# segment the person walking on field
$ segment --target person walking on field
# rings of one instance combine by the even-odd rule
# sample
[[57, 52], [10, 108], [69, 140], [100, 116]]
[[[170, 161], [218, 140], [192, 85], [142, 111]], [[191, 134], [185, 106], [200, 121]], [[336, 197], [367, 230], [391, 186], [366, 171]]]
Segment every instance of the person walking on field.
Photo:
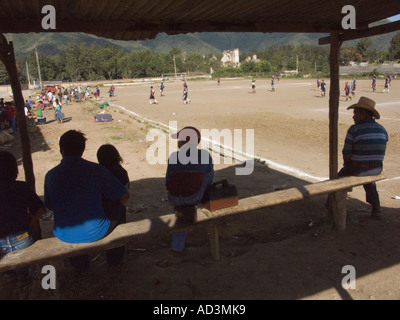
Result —
[[274, 83], [275, 85], [275, 77], [273, 74], [271, 81], [271, 91], [274, 92], [275, 90]]
[[165, 87], [163, 83], [164, 82], [161, 82], [160, 87], [160, 96], [163, 96], [163, 92]]
[[351, 101], [352, 97], [350, 95], [350, 93], [351, 89], [349, 84], [348, 83], [347, 81], [345, 84], [344, 92], [345, 90], [346, 101], [348, 101], [349, 97]]
[[385, 81], [384, 88], [382, 92], [383, 94], [385, 91], [386, 89], [387, 91], [386, 93], [388, 94], [389, 93], [390, 85], [390, 80], [389, 76], [386, 76]]
[[327, 85], [325, 81], [323, 80], [322, 80], [320, 85], [321, 89], [321, 97], [325, 97], [327, 88]]
[[57, 98], [55, 101], [55, 119], [57, 119], [59, 123], [63, 123], [63, 121], [65, 117], [64, 113], [62, 112], [62, 108]]
[[355, 96], [356, 86], [356, 82], [355, 78], [353, 78], [351, 86], [351, 94], [353, 98]]
[[374, 75], [372, 81], [372, 89], [374, 93], [376, 90], [376, 82], [377, 80], [376, 75]]
[[191, 101], [188, 97], [188, 87], [185, 83], [184, 87], [183, 94], [182, 100], [183, 98], [183, 103], [186, 104], [190, 103]]
[[150, 91], [150, 96], [149, 100], [150, 104], [158, 104], [158, 102], [155, 98], [155, 91], [153, 87], [154, 86], [151, 86]]

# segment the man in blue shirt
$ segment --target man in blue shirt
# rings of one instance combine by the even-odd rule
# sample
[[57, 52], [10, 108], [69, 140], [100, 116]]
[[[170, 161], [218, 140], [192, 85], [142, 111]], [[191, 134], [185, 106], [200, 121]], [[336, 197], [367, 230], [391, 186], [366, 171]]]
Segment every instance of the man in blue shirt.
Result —
[[[347, 132], [342, 152], [344, 161], [343, 168], [339, 171], [338, 176], [364, 176], [379, 175], [383, 169], [383, 164], [388, 138], [388, 134], [384, 127], [374, 120], [379, 119], [380, 115], [375, 108], [375, 101], [365, 97], [360, 97], [358, 103], [351, 105], [347, 109], [354, 109], [353, 114], [353, 119], [355, 124], [350, 127]], [[366, 193], [366, 200], [372, 207], [371, 216], [379, 218], [382, 213], [379, 196], [375, 183], [371, 183], [363, 186]]]
[[[54, 212], [54, 226], [53, 231], [55, 236], [62, 241], [69, 243], [86, 243], [95, 241], [105, 237], [122, 221], [122, 217], [117, 212], [113, 215], [107, 216], [102, 206], [102, 195], [114, 201], [119, 201], [124, 205], [129, 198], [129, 193], [124, 185], [102, 165], [82, 159], [87, 139], [81, 131], [69, 130], [61, 136], [59, 144], [62, 157], [61, 163], [49, 171], [45, 177], [44, 193], [46, 207]], [[80, 256], [70, 262], [77, 268], [89, 268], [88, 256]]]
[[325, 97], [326, 93], [327, 85], [323, 79], [320, 85], [321, 89], [321, 97]]

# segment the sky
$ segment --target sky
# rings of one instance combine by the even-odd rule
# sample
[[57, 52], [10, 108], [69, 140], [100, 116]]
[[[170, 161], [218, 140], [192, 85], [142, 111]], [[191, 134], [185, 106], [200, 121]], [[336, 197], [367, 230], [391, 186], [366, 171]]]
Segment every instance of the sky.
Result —
[[400, 14], [394, 16], [387, 18], [392, 21], [396, 21], [400, 20]]

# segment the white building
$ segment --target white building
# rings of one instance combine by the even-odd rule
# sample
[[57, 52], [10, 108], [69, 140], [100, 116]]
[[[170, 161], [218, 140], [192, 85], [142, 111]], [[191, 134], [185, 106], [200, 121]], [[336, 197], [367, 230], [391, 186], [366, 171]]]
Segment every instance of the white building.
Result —
[[233, 50], [227, 50], [223, 51], [223, 56], [221, 59], [223, 66], [231, 66], [236, 67], [240, 66], [239, 55], [239, 49], [237, 48]]

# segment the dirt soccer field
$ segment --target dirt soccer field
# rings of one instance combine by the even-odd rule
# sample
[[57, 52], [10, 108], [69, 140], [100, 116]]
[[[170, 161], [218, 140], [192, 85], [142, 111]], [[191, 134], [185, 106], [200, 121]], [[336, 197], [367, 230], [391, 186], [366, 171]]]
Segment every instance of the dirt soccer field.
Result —
[[[129, 244], [123, 264], [114, 268], [108, 268], [103, 254], [94, 256], [90, 273], [83, 275], [76, 274], [66, 260], [52, 261], [57, 271], [57, 289], [44, 291], [41, 286], [41, 266], [35, 266], [32, 280], [23, 283], [5, 275], [0, 276], [0, 299], [108, 299], [201, 300], [340, 299], [400, 299], [400, 251], [398, 247], [400, 226], [400, 201], [392, 198], [400, 195], [399, 149], [400, 145], [400, 82], [393, 79], [390, 94], [382, 93], [384, 80], [379, 79], [376, 92], [371, 92], [371, 80], [358, 80], [355, 99], [345, 102], [344, 91], [341, 92], [339, 112], [339, 158], [347, 128], [353, 123], [352, 112], [345, 109], [362, 95], [374, 99], [381, 116], [380, 122], [388, 131], [389, 139], [383, 172], [388, 179], [377, 183], [384, 217], [380, 220], [370, 218], [370, 207], [365, 201], [365, 194], [362, 187], [356, 187], [348, 195], [348, 227], [343, 233], [332, 230], [327, 222], [323, 196], [237, 215], [223, 220], [221, 231], [221, 259], [217, 262], [210, 257], [207, 231], [200, 228], [188, 234], [187, 247], [182, 255], [170, 251], [170, 236], [160, 236], [148, 241], [135, 240]], [[166, 163], [151, 164], [149, 151], [157, 141], [146, 141], [146, 134], [158, 126], [161, 141], [166, 141], [165, 160], [169, 153], [168, 127], [192, 125], [200, 129], [229, 130], [236, 150], [251, 154], [258, 158], [250, 175], [235, 175], [236, 162], [214, 153], [216, 180], [223, 178], [236, 185], [240, 198], [327, 179], [329, 175], [328, 96], [322, 98], [316, 86], [316, 79], [295, 80], [283, 79], [275, 83], [275, 92], [271, 92], [270, 79], [256, 79], [256, 94], [251, 93], [251, 79], [223, 80], [219, 86], [216, 81], [188, 81], [190, 104], [182, 104], [182, 82], [165, 82], [164, 97], [159, 95], [159, 82], [142, 82], [128, 86], [115, 83], [117, 95], [110, 100], [107, 85], [101, 89], [102, 101], [108, 101], [110, 105], [104, 111], [113, 115], [113, 122], [95, 123], [93, 115], [101, 112], [99, 107], [90, 102], [74, 103], [62, 107], [67, 119], [62, 125], [54, 121], [41, 126], [40, 132], [31, 138], [37, 192], [42, 197], [44, 176], [47, 171], [59, 163], [58, 138], [68, 129], [77, 129], [86, 133], [88, 140], [84, 158], [95, 162], [97, 148], [104, 143], [113, 143], [121, 153], [131, 181], [131, 198], [128, 204], [128, 222], [172, 213], [172, 207], [167, 203], [164, 182]], [[356, 288], [344, 290], [341, 284], [346, 274], [341, 269], [348, 264], [356, 269]], [[52, 237], [52, 219], [46, 218], [41, 222], [44, 237]], [[18, 140], [10, 146], [0, 146], [21, 156], [20, 144]], [[149, 104], [150, 85], [155, 87], [158, 104]], [[241, 129], [242, 145], [236, 144], [239, 135], [234, 136], [235, 129]], [[251, 132], [245, 129], [254, 129], [254, 143], [246, 142], [246, 136], [251, 137]], [[48, 111], [48, 120], [52, 120], [53, 111]], [[19, 180], [24, 178], [21, 166]], [[229, 145], [229, 139], [220, 143]], [[339, 88], [345, 88], [342, 80]]]

